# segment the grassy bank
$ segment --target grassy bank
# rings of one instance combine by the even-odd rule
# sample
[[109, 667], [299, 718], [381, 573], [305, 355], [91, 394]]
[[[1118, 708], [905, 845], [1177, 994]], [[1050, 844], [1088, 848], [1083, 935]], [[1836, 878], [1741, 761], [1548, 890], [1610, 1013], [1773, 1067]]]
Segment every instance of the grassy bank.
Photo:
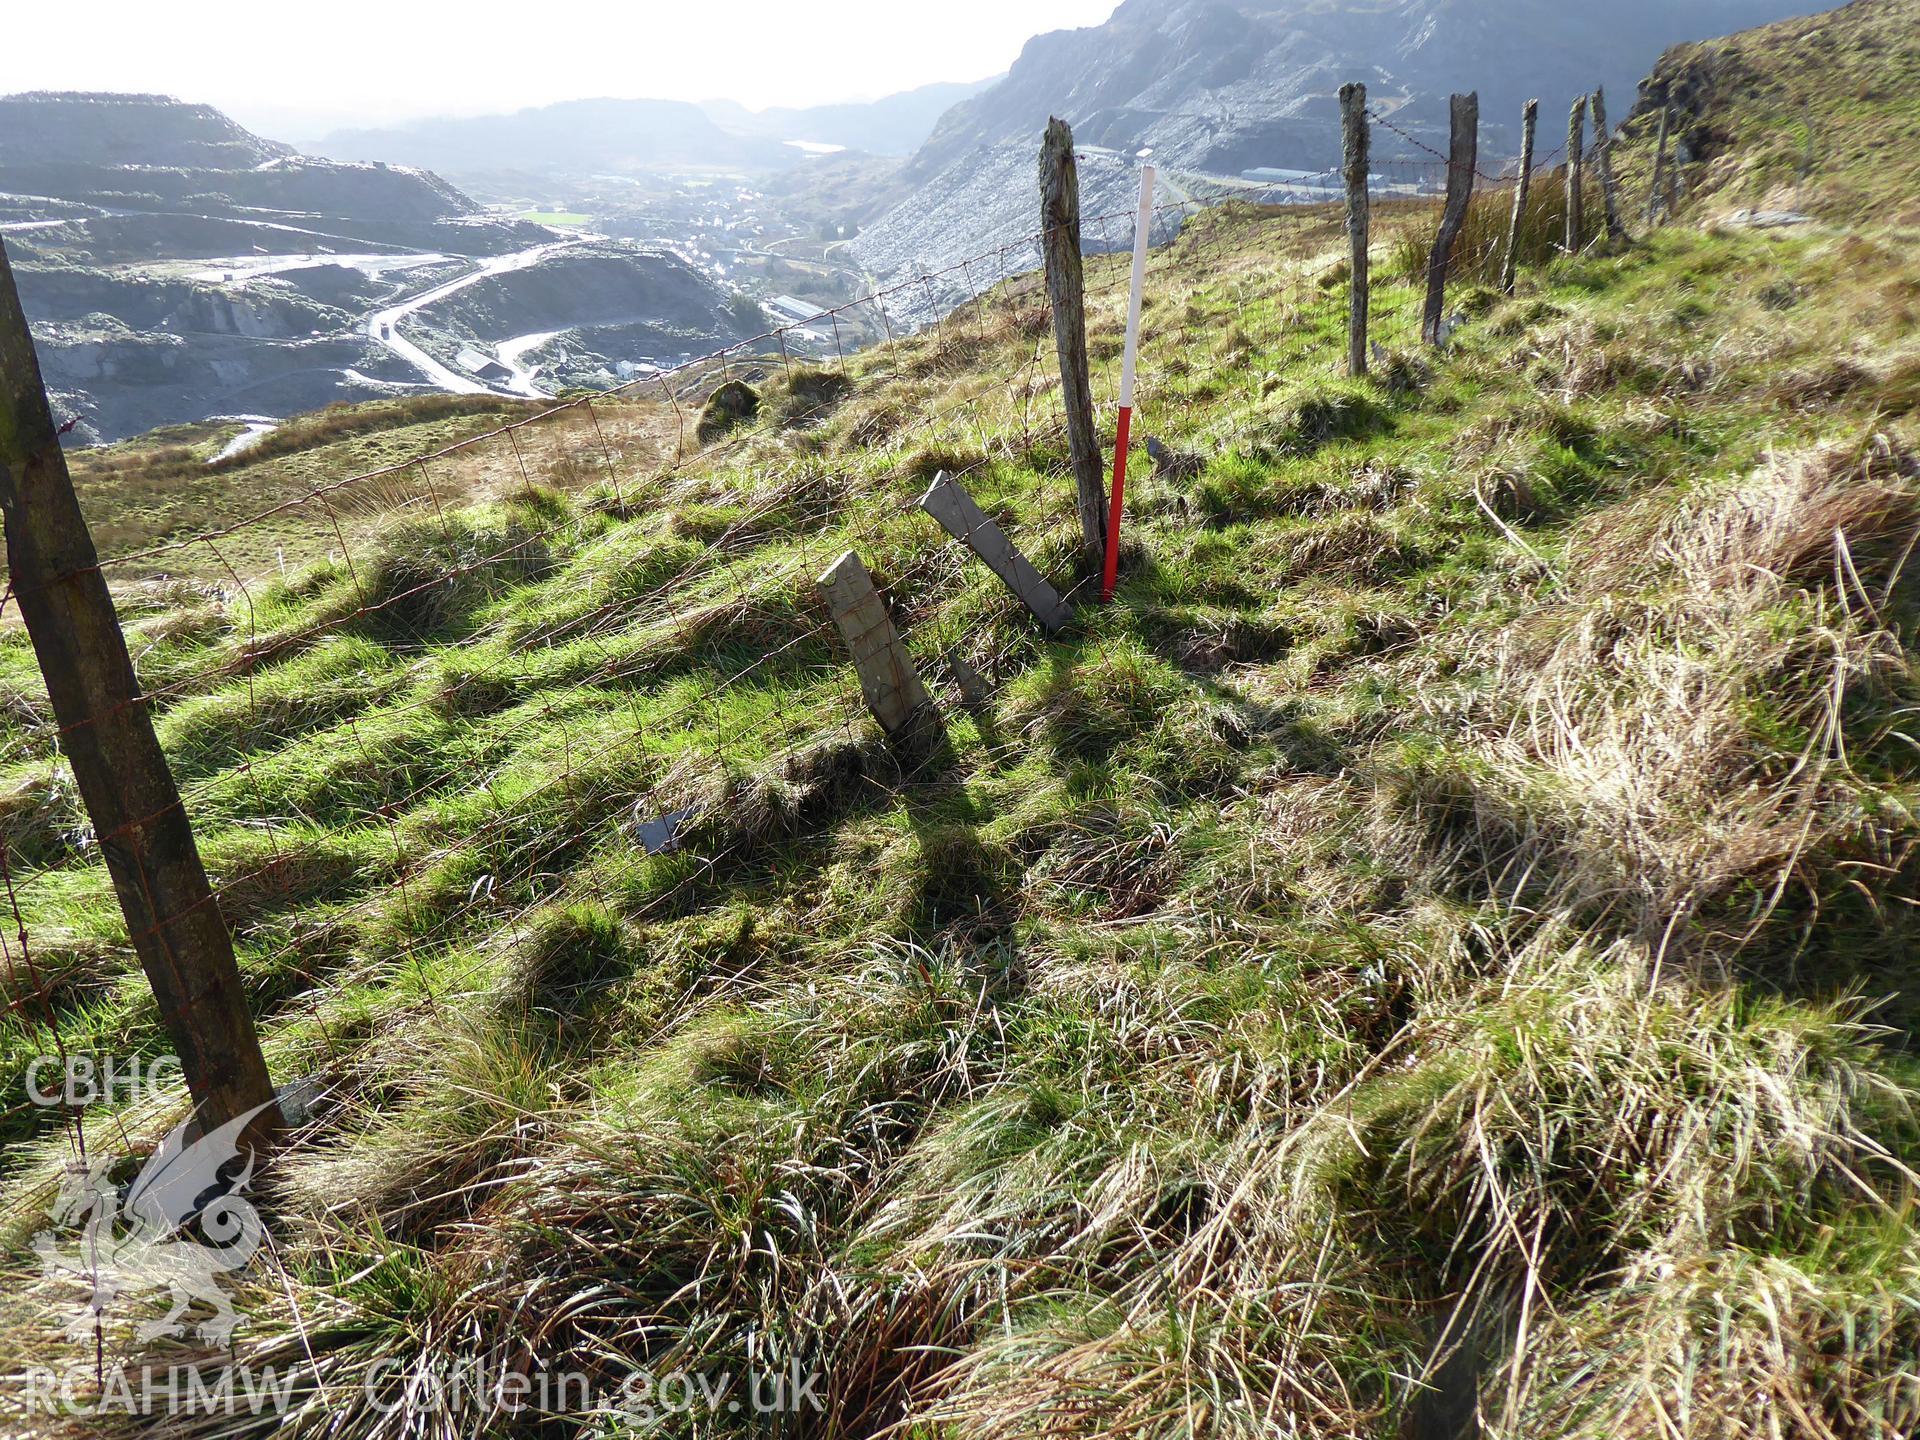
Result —
[[[322, 558], [251, 597], [161, 595], [137, 618], [140, 661], [236, 932], [274, 1068], [320, 1098], [262, 1193], [277, 1251], [241, 1280], [239, 1358], [302, 1367], [291, 1430], [334, 1435], [631, 1434], [639, 1423], [583, 1406], [565, 1422], [510, 1414], [470, 1391], [409, 1433], [381, 1407], [476, 1363], [493, 1372], [818, 1371], [827, 1408], [806, 1434], [1449, 1434], [1475, 1407], [1498, 1436], [1898, 1436], [1920, 1421], [1920, 1233], [1913, 1220], [1914, 745], [1920, 268], [1905, 234], [1670, 228], [1631, 248], [1530, 267], [1515, 298], [1463, 287], [1465, 325], [1446, 354], [1397, 353], [1367, 382], [1337, 376], [1346, 291], [1320, 281], [1340, 244], [1333, 219], [1231, 207], [1204, 215], [1151, 264], [1139, 409], [1169, 458], [1138, 485], [1118, 600], [1049, 640], [907, 507], [937, 468], [954, 470], [1056, 580], [1074, 580], [1073, 522], [1045, 314], [1018, 283], [923, 335], [856, 356], [851, 389], [805, 406], [781, 392], [701, 459], [569, 489], [510, 483], [479, 507], [408, 519], [349, 564]], [[37, 968], [68, 1047], [118, 1055], [166, 1049], [50, 737], [28, 652], [0, 635], [6, 838]], [[859, 547], [930, 676], [955, 652], [990, 681], [990, 701], [949, 711], [947, 751], [921, 767], [888, 753], [862, 718], [810, 581], [846, 545]], [[76, 1300], [28, 1251], [68, 1144], [44, 1111], [8, 1116], [4, 1368], [92, 1361], [61, 1329]], [[1097, 395], [1116, 384], [1122, 267], [1090, 261]], [[13, 1089], [48, 1038], [26, 1002], [0, 1026], [0, 1065]], [[697, 814], [678, 853], [646, 855], [635, 822], [687, 805]], [[88, 1119], [99, 1144], [157, 1138], [159, 1108]], [[1398, 280], [1377, 295], [1385, 333], [1404, 332], [1417, 296]], [[11, 1429], [97, 1435], [102, 1419], [15, 1414]], [[747, 1433], [751, 1415], [666, 1419], [681, 1434]], [[167, 1433], [234, 1434], [271, 1423], [173, 1416]]]
[[[118, 590], [160, 578], [219, 586], [252, 584], [366, 539], [371, 526], [427, 497], [434, 467], [382, 473], [539, 411], [544, 406], [497, 397], [434, 394], [336, 407], [293, 418], [231, 458], [218, 458], [236, 427], [216, 424], [173, 427], [118, 444], [73, 452], [69, 458], [77, 492], [103, 557], [145, 557], [159, 546], [175, 545], [163, 558], [140, 558], [109, 573]], [[622, 458], [636, 464], [656, 454], [661, 423], [648, 406], [604, 402], [612, 435]], [[443, 503], [458, 506], [525, 483], [500, 464], [458, 463], [445, 467]], [[558, 456], [540, 448], [530, 459], [534, 478], [567, 486], [570, 477], [553, 472]], [[275, 507], [286, 507], [275, 523], [223, 534], [229, 527]], [[327, 505], [295, 503], [320, 486], [334, 486]], [[218, 543], [182, 543], [212, 533]]]

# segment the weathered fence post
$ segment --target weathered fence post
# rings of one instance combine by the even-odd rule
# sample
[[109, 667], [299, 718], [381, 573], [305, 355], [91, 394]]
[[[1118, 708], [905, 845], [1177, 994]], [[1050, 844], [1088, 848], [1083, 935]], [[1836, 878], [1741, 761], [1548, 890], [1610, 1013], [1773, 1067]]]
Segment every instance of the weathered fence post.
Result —
[[1367, 374], [1370, 291], [1370, 130], [1366, 107], [1367, 90], [1363, 84], [1351, 83], [1342, 86], [1340, 99], [1343, 123], [1347, 226], [1351, 249], [1348, 369], [1352, 376]]
[[1501, 288], [1504, 293], [1511, 295], [1515, 289], [1520, 248], [1528, 203], [1535, 150], [1539, 101], [1533, 98], [1524, 106], [1521, 155], [1507, 249], [1502, 272]]
[[1576, 254], [1584, 247], [1584, 179], [1585, 125], [1588, 100], [1584, 94], [1575, 100], [1570, 110], [1568, 135], [1566, 180], [1567, 196], [1564, 248], [1569, 254]]
[[1045, 133], [1039, 165], [1043, 240], [1048, 291], [1052, 310], [1083, 546], [1087, 556], [1097, 562], [1104, 554], [1106, 521], [1102, 466], [1091, 394], [1085, 325], [1078, 180], [1071, 130], [1066, 122], [1052, 117]]
[[1057, 632], [1072, 620], [1072, 612], [1058, 593], [1012, 543], [998, 525], [954, 479], [942, 470], [935, 477], [919, 506], [951, 535], [978, 556], [1051, 632]]
[[1670, 150], [1664, 172], [1665, 192], [1663, 198], [1663, 211], [1669, 219], [1676, 214], [1685, 195], [1686, 181], [1683, 159], [1685, 148], [1685, 135], [1670, 128]]
[[961, 696], [962, 705], [977, 718], [991, 717], [993, 706], [993, 693], [987, 682], [957, 648], [948, 650], [944, 658], [948, 669]]
[[92, 538], [75, 495], [4, 246], [0, 243], [0, 491], [11, 585], [43, 675], [60, 736], [126, 921], [127, 929], [178, 1055], [201, 1128], [208, 1132], [257, 1110], [240, 1139], [256, 1154], [268, 1147], [282, 1122], [224, 920], [213, 897], [182, 802], [142, 695]]
[[1421, 337], [1429, 346], [1440, 344], [1447, 276], [1457, 241], [1467, 216], [1477, 163], [1478, 92], [1450, 96], [1451, 132], [1447, 192], [1441, 225], [1429, 259], [1427, 290]]
[[1626, 231], [1621, 218], [1616, 184], [1611, 162], [1612, 138], [1607, 118], [1603, 86], [1594, 91], [1591, 104], [1595, 141], [1595, 152], [1603, 200], [1606, 229], [1609, 240], [1617, 242], [1625, 237]]
[[1647, 224], [1652, 228], [1659, 216], [1665, 173], [1669, 163], [1669, 147], [1671, 110], [1663, 94], [1658, 121], [1658, 135], [1654, 168], [1650, 187], [1647, 211]]
[[866, 703], [891, 741], [919, 743], [938, 727], [931, 699], [858, 553], [848, 550], [816, 581], [847, 645], [857, 671]]

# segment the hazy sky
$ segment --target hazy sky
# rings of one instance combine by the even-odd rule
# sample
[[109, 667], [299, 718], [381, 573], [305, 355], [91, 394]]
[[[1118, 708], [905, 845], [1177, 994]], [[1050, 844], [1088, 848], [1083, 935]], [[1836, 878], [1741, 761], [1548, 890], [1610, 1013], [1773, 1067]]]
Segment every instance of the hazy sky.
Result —
[[29, 89], [152, 90], [219, 106], [253, 127], [282, 138], [311, 138], [332, 127], [431, 113], [481, 113], [579, 97], [734, 98], [755, 108], [865, 98], [930, 82], [979, 79], [1007, 68], [1028, 36], [1047, 30], [1100, 23], [1117, 0], [771, 0], [594, 0], [590, 3], [428, 3], [422, 0], [92, 0], [72, 6], [0, 0], [7, 13], [0, 55], [0, 94]]

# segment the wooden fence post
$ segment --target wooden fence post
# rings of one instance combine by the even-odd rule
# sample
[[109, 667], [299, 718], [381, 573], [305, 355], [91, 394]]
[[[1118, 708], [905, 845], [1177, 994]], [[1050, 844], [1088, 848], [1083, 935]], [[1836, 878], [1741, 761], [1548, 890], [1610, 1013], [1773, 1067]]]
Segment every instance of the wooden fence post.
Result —
[[1052, 310], [1083, 546], [1088, 557], [1097, 562], [1104, 556], [1106, 523], [1103, 468], [1094, 417], [1085, 326], [1079, 195], [1071, 129], [1065, 121], [1052, 117], [1045, 132], [1040, 161], [1041, 216], [1047, 283]]
[[991, 717], [993, 706], [993, 694], [990, 686], [956, 647], [945, 654], [946, 665], [960, 693], [962, 705], [977, 718]]
[[1524, 106], [1522, 144], [1508, 246], [1503, 266], [1501, 286], [1503, 292], [1511, 296], [1516, 286], [1519, 255], [1530, 189], [1535, 150], [1539, 101], [1533, 98]]
[[1662, 189], [1669, 160], [1669, 146], [1671, 113], [1670, 106], [1663, 95], [1658, 122], [1658, 135], [1654, 168], [1650, 187], [1647, 211], [1647, 222], [1649, 227], [1653, 226], [1659, 216]]
[[1422, 338], [1428, 345], [1439, 345], [1444, 314], [1446, 280], [1457, 241], [1467, 216], [1477, 164], [1478, 92], [1450, 96], [1451, 130], [1447, 192], [1442, 221], [1429, 260]]
[[1575, 100], [1570, 110], [1568, 135], [1566, 180], [1567, 196], [1564, 248], [1569, 254], [1576, 254], [1584, 247], [1585, 227], [1583, 182], [1584, 178], [1585, 126], [1588, 99], [1584, 94]]
[[66, 756], [97, 837], [129, 934], [176, 1050], [203, 1133], [258, 1110], [240, 1138], [249, 1151], [265, 1153], [282, 1121], [224, 921], [212, 894], [188, 819], [135, 674], [94, 544], [71, 483], [4, 244], [0, 244], [0, 491], [11, 585], [42, 672]]
[[851, 550], [843, 553], [817, 582], [852, 656], [867, 705], [891, 740], [919, 742], [937, 725], [929, 695], [862, 560]]
[[1606, 229], [1609, 240], [1617, 242], [1625, 237], [1625, 228], [1621, 218], [1616, 184], [1611, 162], [1612, 138], [1608, 123], [1603, 86], [1594, 91], [1591, 104], [1595, 141], [1595, 151], [1603, 200]]
[[1684, 135], [1670, 127], [1670, 148], [1667, 163], [1663, 171], [1665, 187], [1663, 199], [1663, 212], [1670, 219], [1676, 214], [1685, 196], [1686, 178], [1682, 157], [1684, 146]]
[[1367, 374], [1370, 291], [1370, 129], [1366, 106], [1367, 90], [1363, 84], [1351, 83], [1342, 86], [1340, 97], [1343, 124], [1347, 227], [1351, 247], [1348, 369], [1356, 377]]
[[1057, 632], [1072, 620], [1072, 612], [1058, 593], [1013, 544], [997, 524], [954, 479], [942, 470], [935, 478], [919, 505], [951, 535], [978, 556], [1051, 632]]

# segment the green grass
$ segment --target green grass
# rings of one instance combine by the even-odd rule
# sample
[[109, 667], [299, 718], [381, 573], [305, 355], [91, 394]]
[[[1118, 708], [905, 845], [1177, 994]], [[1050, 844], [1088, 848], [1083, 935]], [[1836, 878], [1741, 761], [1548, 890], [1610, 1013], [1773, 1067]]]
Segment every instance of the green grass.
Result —
[[575, 227], [590, 224], [593, 217], [580, 212], [528, 210], [521, 213], [517, 218], [526, 221], [549, 225]]
[[[1414, 354], [1403, 342], [1419, 297], [1387, 262], [1423, 212], [1383, 216], [1378, 315], [1397, 353], [1373, 380], [1344, 379], [1338, 217], [1236, 206], [1204, 215], [1151, 264], [1138, 406], [1178, 462], [1137, 476], [1117, 600], [1049, 639], [910, 507], [936, 469], [954, 470], [1058, 585], [1082, 579], [1044, 308], [1019, 280], [922, 335], [853, 356], [844, 383], [766, 360], [758, 412], [674, 468], [654, 411], [637, 411], [610, 478], [573, 417], [525, 438], [570, 485], [524, 484], [491, 453], [433, 465], [469, 508], [406, 506], [346, 562], [322, 556], [241, 596], [142, 592], [134, 646], [236, 938], [275, 1074], [314, 1078], [327, 1095], [266, 1186], [280, 1261], [244, 1279], [239, 1357], [326, 1367], [297, 1424], [385, 1435], [379, 1404], [481, 1356], [618, 1382], [634, 1369], [743, 1369], [752, 1351], [820, 1371], [837, 1433], [1398, 1436], [1476, 1404], [1496, 1436], [1658, 1437], [1783, 1433], [1892, 1439], [1920, 1421], [1912, 973], [1916, 821], [1913, 365], [1914, 252], [1891, 233], [1662, 231], [1626, 248], [1527, 266], [1513, 299], [1481, 295], [1449, 352]], [[24, 640], [1, 635], [0, 820], [36, 965], [68, 1046], [119, 1055], [167, 1048], [53, 744]], [[811, 581], [845, 547], [859, 549], [946, 710], [946, 747], [925, 764], [880, 742]], [[41, 1281], [29, 1248], [66, 1143], [44, 1112], [6, 1114], [4, 1367], [93, 1361], [56, 1332], [76, 1295]], [[1095, 396], [1115, 393], [1124, 266], [1089, 260]], [[0, 1073], [14, 1089], [48, 1041], [37, 1000], [0, 1019]], [[168, 1118], [157, 1108], [87, 1117], [93, 1145], [151, 1144]], [[547, 1433], [469, 1395], [435, 1433]], [[690, 808], [678, 853], [645, 854], [638, 822]], [[963, 708], [944, 679], [953, 653], [989, 680], [987, 703]], [[724, 1413], [683, 1433], [748, 1434]]]
[[[1913, 0], [1862, 0], [1821, 15], [1792, 19], [1726, 38], [1676, 47], [1663, 58], [1650, 80], [1676, 98], [1675, 137], [1694, 158], [1681, 172], [1688, 191], [1716, 211], [1755, 206], [1802, 209], [1834, 221], [1920, 225], [1914, 182], [1920, 135], [1920, 4]], [[1624, 186], [1644, 213], [1657, 122], [1651, 110], [1635, 116], [1628, 129]]]

